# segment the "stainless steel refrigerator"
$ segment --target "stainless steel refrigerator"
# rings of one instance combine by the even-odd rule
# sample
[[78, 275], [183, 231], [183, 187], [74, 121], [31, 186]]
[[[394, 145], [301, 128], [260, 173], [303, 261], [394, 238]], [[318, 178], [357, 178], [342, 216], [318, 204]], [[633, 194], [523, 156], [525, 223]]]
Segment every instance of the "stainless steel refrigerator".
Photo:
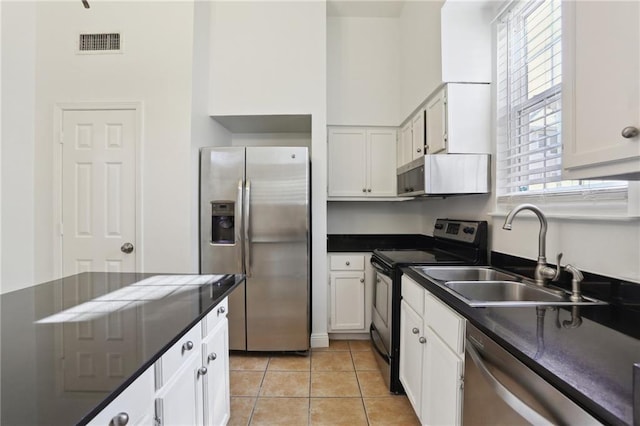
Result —
[[229, 296], [229, 349], [253, 351], [305, 351], [309, 349], [310, 318], [309, 227], [310, 223], [309, 206], [310, 195], [309, 176], [309, 160], [307, 147], [227, 147], [223, 148], [202, 148], [200, 154], [200, 273], [245, 273], [247, 280]]

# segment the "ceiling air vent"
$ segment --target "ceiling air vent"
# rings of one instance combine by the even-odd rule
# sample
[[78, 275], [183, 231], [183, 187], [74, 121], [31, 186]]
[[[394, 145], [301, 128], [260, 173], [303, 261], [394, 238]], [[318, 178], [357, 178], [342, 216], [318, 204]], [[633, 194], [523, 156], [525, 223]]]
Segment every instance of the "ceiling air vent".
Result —
[[102, 52], [119, 52], [121, 49], [121, 35], [118, 33], [102, 33], [98, 34], [80, 34], [79, 39], [79, 52], [95, 52], [97, 53]]

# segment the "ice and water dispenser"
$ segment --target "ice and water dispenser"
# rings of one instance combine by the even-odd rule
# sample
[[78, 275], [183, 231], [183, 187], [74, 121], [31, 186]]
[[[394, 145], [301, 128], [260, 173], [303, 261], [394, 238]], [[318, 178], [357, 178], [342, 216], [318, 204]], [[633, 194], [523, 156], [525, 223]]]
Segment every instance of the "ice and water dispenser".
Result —
[[211, 234], [211, 244], [235, 244], [235, 201], [211, 201], [211, 219], [212, 223]]

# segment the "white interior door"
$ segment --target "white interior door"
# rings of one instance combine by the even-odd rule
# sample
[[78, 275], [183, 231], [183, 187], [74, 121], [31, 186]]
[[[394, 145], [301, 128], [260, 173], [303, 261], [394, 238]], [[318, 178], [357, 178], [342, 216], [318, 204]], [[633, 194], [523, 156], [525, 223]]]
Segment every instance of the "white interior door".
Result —
[[85, 271], [133, 272], [136, 267], [136, 146], [136, 109], [115, 109], [111, 110], [63, 110], [61, 139], [62, 143], [62, 275], [65, 276]]

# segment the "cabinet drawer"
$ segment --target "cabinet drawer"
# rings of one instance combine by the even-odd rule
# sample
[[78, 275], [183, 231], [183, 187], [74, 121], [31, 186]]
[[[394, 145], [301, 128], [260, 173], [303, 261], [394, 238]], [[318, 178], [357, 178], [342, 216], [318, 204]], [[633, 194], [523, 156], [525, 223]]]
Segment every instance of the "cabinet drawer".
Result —
[[152, 415], [153, 411], [154, 385], [153, 387], [153, 368], [148, 368], [145, 372], [132, 383], [105, 408], [87, 424], [105, 426], [119, 423], [112, 421], [116, 416], [124, 414], [129, 418], [129, 424], [137, 424], [148, 415]]
[[424, 309], [424, 296], [425, 292], [424, 288], [403, 274], [402, 279], [402, 300], [403, 300], [416, 311], [419, 315], [423, 315]]
[[453, 351], [462, 356], [464, 352], [465, 319], [428, 292], [425, 291], [425, 314], [424, 316], [426, 325], [432, 329]]
[[226, 317], [228, 312], [228, 298], [226, 298], [213, 308], [202, 321], [202, 337], [205, 337], [215, 329], [217, 325], [223, 321]]
[[330, 255], [330, 270], [364, 270], [364, 255]]
[[159, 389], [170, 380], [172, 376], [193, 353], [199, 352], [202, 340], [201, 335], [201, 323], [198, 323], [183, 336], [168, 350], [161, 357], [155, 364], [156, 384], [156, 389]]

